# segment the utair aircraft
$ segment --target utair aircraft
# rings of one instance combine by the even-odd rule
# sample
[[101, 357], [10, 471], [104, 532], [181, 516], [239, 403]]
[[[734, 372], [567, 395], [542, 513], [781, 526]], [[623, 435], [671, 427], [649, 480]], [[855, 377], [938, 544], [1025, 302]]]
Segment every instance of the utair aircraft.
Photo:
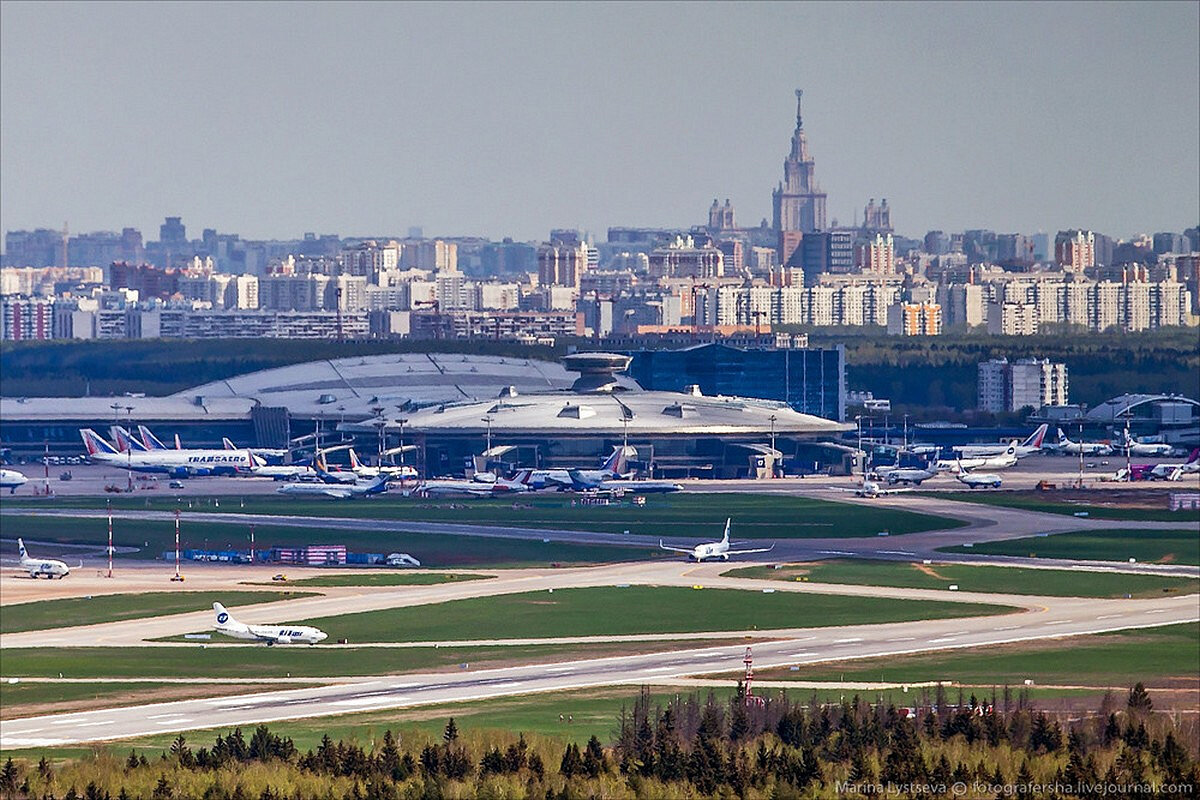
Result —
[[49, 579], [66, 577], [70, 572], [70, 567], [63, 561], [52, 559], [34, 559], [29, 556], [22, 539], [18, 537], [18, 550], [20, 558], [20, 568], [28, 572], [31, 578], [36, 578], [43, 575]]
[[1009, 444], [1000, 443], [996, 444], [965, 445], [960, 447], [952, 448], [964, 459], [993, 456], [1006, 454], [1011, 447], [1017, 460], [1042, 451], [1045, 437], [1048, 430], [1048, 424], [1042, 424], [1027, 438], [1018, 444], [1015, 439]]
[[253, 462], [248, 451], [235, 451], [200, 449], [126, 451], [121, 453], [91, 429], [79, 429], [91, 463], [127, 468], [134, 471], [164, 473], [174, 477], [184, 477], [200, 475], [228, 475], [249, 473]]
[[221, 603], [214, 602], [213, 607], [215, 614], [214, 630], [237, 639], [263, 641], [269, 646], [277, 644], [293, 644], [297, 643], [314, 645], [326, 639], [328, 634], [314, 627], [294, 625], [251, 625], [236, 621]]
[[728, 561], [731, 555], [740, 555], [770, 551], [775, 547], [774, 542], [770, 547], [740, 550], [731, 550], [729, 537], [732, 518], [728, 518], [726, 524], [723, 537], [720, 541], [699, 544], [692, 548], [679, 548], [666, 546], [660, 538], [660, 549], [687, 554], [689, 559], [698, 562], [710, 560]]
[[390, 480], [401, 481], [407, 479], [416, 479], [418, 475], [414, 467], [407, 465], [390, 465], [382, 464], [373, 467], [363, 464], [360, 460], [354, 448], [349, 448], [349, 454], [351, 469], [359, 478], [371, 478], [383, 475]]
[[20, 472], [15, 470], [0, 469], [0, 489], [6, 488], [10, 490], [10, 493], [15, 493], [16, 489], [28, 482], [28, 478]]
[[[627, 460], [630, 455], [636, 455], [636, 451], [633, 447], [619, 446], [604, 460], [599, 469], [588, 469], [574, 470], [584, 482], [595, 482], [627, 478], [631, 475], [627, 470]], [[529, 483], [531, 488], [536, 490], [549, 487], [554, 487], [570, 489], [575, 485], [571, 475], [571, 470], [561, 468], [557, 469], [535, 469], [531, 471]]]
[[1057, 431], [1057, 449], [1061, 452], [1072, 455], [1095, 455], [1100, 456], [1111, 455], [1113, 451], [1111, 446], [1107, 443], [1079, 442], [1072, 442], [1060, 428]]
[[1127, 451], [1129, 455], [1142, 457], [1149, 456], [1170, 456], [1173, 450], [1171, 444], [1161, 443], [1150, 443], [1140, 442], [1130, 435], [1129, 428], [1124, 428], [1122, 441], [1117, 452]]
[[965, 470], [984, 469], [1006, 469], [1014, 466], [1018, 463], [1017, 446], [1014, 440], [1005, 452], [996, 455], [967, 458], [959, 458], [952, 460], [942, 460], [937, 463], [937, 470], [942, 471], [948, 471], [952, 473], [959, 473]]

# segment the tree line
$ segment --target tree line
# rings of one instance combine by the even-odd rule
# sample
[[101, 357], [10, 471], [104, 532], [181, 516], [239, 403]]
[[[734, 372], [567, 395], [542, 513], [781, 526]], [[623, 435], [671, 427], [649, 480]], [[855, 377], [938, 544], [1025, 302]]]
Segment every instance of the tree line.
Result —
[[912, 708], [854, 697], [835, 703], [795, 700], [783, 693], [767, 698], [749, 698], [741, 688], [728, 698], [682, 694], [657, 704], [646, 687], [615, 722], [614, 739], [606, 746], [594, 735], [585, 744], [491, 734], [473, 743], [465, 742], [454, 719], [447, 721], [440, 739], [409, 750], [391, 730], [369, 746], [325, 736], [316, 748], [300, 754], [292, 740], [260, 725], [247, 740], [240, 728], [217, 737], [211, 746], [193, 750], [182, 734], [155, 759], [132, 752], [123, 760], [102, 751], [94, 757], [53, 767], [44, 757], [34, 765], [9, 758], [0, 770], [0, 796], [25, 800], [111, 800], [197, 798], [208, 800], [390, 800], [436, 798], [512, 797], [525, 799], [724, 797], [751, 798], [820, 798], [848, 792], [896, 797], [1195, 797], [1200, 781], [1196, 720], [1155, 711], [1147, 691], [1138, 683], [1121, 703], [1109, 693], [1096, 714], [1074, 719], [1036, 709], [1024, 693], [948, 698], [944, 688], [924, 693]]

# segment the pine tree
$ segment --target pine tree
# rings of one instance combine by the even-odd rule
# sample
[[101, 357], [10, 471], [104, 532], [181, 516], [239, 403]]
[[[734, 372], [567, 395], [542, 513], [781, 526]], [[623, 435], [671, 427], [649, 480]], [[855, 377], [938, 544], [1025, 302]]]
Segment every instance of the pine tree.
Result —
[[603, 772], [607, 771], [607, 762], [603, 748], [597, 737], [593, 735], [588, 739], [582, 762], [584, 772], [591, 778], [597, 777]]
[[1142, 682], [1137, 682], [1134, 687], [1130, 690], [1127, 702], [1127, 706], [1130, 711], [1136, 713], [1143, 713], [1151, 711], [1153, 707], [1151, 699]]
[[160, 777], [151, 795], [154, 800], [168, 800], [173, 797], [174, 792], [165, 774], [160, 774]]
[[570, 742], [567, 746], [560, 764], [559, 773], [565, 777], [570, 778], [583, 772], [583, 761], [577, 744]]
[[452, 716], [448, 721], [443, 733], [443, 742], [447, 744], [453, 743], [457, 740], [459, 735], [457, 726]]
[[11, 757], [6, 761], [2, 770], [0, 770], [0, 787], [6, 794], [13, 794], [16, 790], [20, 779], [19, 770]]

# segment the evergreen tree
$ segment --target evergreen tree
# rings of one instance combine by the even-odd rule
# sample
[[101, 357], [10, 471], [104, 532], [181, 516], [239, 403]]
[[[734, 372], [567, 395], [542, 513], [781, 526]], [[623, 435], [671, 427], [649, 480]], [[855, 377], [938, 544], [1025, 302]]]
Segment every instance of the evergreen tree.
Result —
[[126, 761], [125, 766], [125, 770], [128, 772], [138, 768], [139, 764], [137, 753], [131, 749], [129, 756]]
[[1181, 784], [1186, 782], [1185, 778], [1189, 763], [1188, 755], [1186, 749], [1179, 744], [1173, 732], [1167, 732], [1161, 751], [1158, 755], [1158, 763], [1167, 784]]
[[569, 779], [583, 773], [583, 761], [577, 744], [573, 743], [569, 743], [566, 747], [561, 761], [559, 770], [560, 774]]
[[603, 748], [597, 737], [593, 734], [588, 741], [582, 759], [583, 772], [590, 778], [595, 778], [607, 770], [607, 762]]
[[446, 725], [443, 734], [443, 743], [448, 744], [455, 742], [458, 738], [459, 734], [457, 726], [453, 718], [451, 716]]
[[151, 797], [155, 800], [168, 800], [173, 797], [174, 792], [172, 787], [168, 781], [165, 774], [160, 774], [160, 777], [152, 793]]
[[0, 789], [10, 795], [16, 791], [20, 780], [19, 770], [10, 756], [0, 771]]
[[1145, 713], [1150, 711], [1154, 707], [1151, 699], [1142, 682], [1137, 682], [1134, 687], [1130, 690], [1127, 702], [1127, 706], [1130, 711], [1136, 713]]

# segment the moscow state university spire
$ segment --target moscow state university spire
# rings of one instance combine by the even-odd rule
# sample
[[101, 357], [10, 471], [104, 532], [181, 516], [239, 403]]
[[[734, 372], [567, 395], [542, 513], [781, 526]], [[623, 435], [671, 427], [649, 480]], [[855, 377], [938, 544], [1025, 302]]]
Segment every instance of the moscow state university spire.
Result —
[[774, 226], [778, 234], [781, 263], [787, 264], [805, 234], [823, 230], [826, 226], [826, 195], [815, 181], [814, 172], [815, 163], [808, 151], [807, 139], [803, 128], [801, 103], [803, 90], [796, 89], [797, 102], [796, 127], [792, 137], [791, 150], [784, 163], [784, 179], [773, 193]]

